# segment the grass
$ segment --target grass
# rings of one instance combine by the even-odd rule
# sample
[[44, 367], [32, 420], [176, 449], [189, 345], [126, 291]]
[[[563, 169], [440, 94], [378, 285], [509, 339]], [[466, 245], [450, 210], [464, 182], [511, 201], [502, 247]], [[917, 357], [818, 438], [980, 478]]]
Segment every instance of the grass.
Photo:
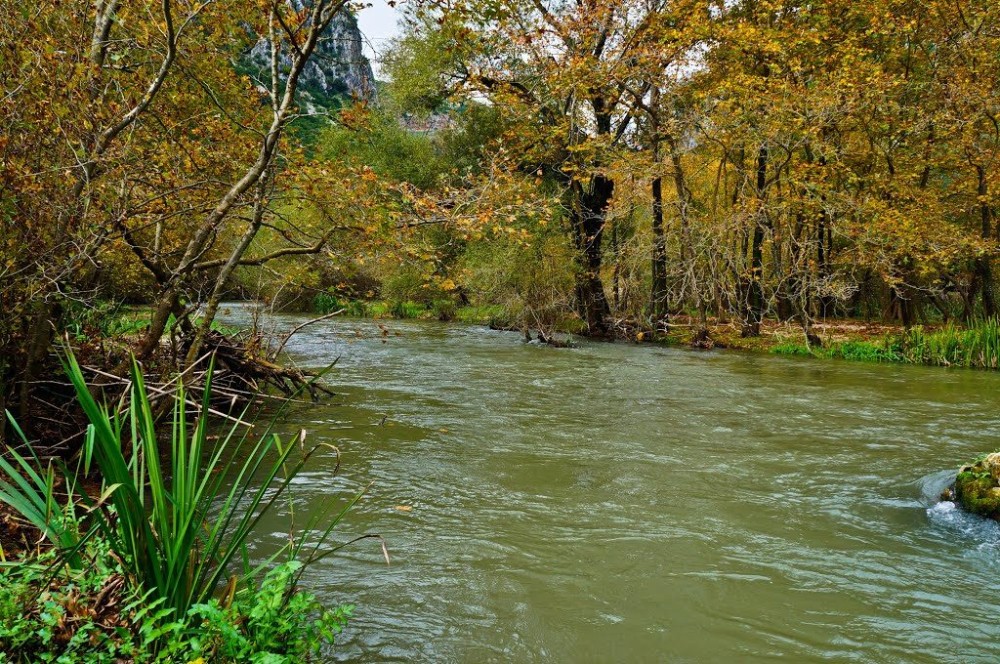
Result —
[[952, 324], [933, 330], [918, 327], [872, 340], [851, 340], [834, 342], [822, 347], [808, 347], [802, 343], [786, 340], [771, 348], [772, 354], [821, 357], [873, 362], [885, 362], [992, 369], [1000, 368], [1000, 322], [989, 319], [976, 322], [966, 328], [960, 328]]
[[921, 328], [914, 328], [907, 333], [903, 340], [904, 348], [911, 362], [943, 366], [957, 366], [995, 369], [1000, 368], [1000, 323], [994, 319], [986, 319], [963, 329], [950, 325], [936, 331], [928, 333]]
[[809, 347], [802, 343], [791, 341], [784, 341], [771, 348], [771, 352], [778, 355], [795, 356], [803, 356], [873, 362], [905, 362], [905, 357], [899, 354], [892, 343], [882, 342], [850, 340], [852, 341], [835, 342], [824, 347], [813, 346]]
[[460, 305], [453, 300], [444, 298], [425, 303], [410, 300], [402, 301], [376, 300], [359, 300], [339, 297], [330, 293], [322, 292], [313, 297], [312, 310], [319, 315], [342, 310], [345, 316], [360, 318], [382, 319], [458, 321], [463, 323], [488, 325], [493, 324], [503, 326], [506, 320], [504, 309], [501, 305]]

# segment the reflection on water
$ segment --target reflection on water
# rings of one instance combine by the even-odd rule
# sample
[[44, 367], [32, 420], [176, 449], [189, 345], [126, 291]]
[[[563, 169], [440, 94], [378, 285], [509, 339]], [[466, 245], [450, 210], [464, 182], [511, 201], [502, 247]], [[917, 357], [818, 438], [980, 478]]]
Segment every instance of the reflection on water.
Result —
[[[296, 520], [373, 482], [373, 489], [345, 522], [343, 536], [375, 531], [386, 538], [394, 562], [387, 568], [377, 544], [362, 543], [315, 566], [306, 581], [331, 602], [354, 602], [358, 613], [336, 654], [340, 660], [477, 662], [746, 661], [995, 661], [1000, 655], [997, 613], [1000, 527], [935, 502], [952, 468], [975, 453], [998, 447], [1000, 374], [588, 343], [568, 351], [522, 344], [516, 334], [430, 323], [385, 321], [387, 336], [371, 321], [329, 320], [308, 327], [288, 344], [289, 356], [301, 366], [320, 367], [342, 357], [329, 380], [341, 395], [329, 403], [298, 408], [288, 417], [287, 432], [306, 427], [313, 441], [335, 443], [343, 453], [344, 470], [333, 477], [331, 454], [315, 461], [295, 486]], [[266, 523], [256, 547], [260, 556], [287, 538], [289, 516], [278, 514]], [[286, 331], [305, 318], [279, 315], [268, 322]], [[248, 321], [248, 310], [233, 306], [226, 322]]]

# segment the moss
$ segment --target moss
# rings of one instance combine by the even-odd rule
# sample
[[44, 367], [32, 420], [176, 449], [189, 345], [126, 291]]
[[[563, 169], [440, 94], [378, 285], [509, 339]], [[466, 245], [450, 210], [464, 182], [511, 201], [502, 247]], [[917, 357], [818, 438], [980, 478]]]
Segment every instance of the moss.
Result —
[[998, 481], [1000, 477], [1000, 452], [978, 456], [973, 463], [962, 467], [956, 477], [955, 486], [955, 496], [958, 503], [969, 512], [1000, 521], [1000, 485]]

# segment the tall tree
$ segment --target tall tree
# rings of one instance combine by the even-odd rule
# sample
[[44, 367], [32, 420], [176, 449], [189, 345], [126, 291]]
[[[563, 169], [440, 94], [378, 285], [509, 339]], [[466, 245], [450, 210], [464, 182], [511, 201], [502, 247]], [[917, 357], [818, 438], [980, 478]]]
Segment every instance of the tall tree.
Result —
[[[649, 80], [639, 75], [639, 62], [646, 59], [646, 49], [653, 48], [653, 28], [666, 5], [585, 0], [570, 2], [563, 0], [466, 0], [457, 3], [428, 0], [420, 4], [410, 27], [423, 41], [447, 44], [451, 71], [448, 77], [466, 95], [486, 97], [504, 113], [510, 129], [504, 143], [512, 165], [529, 172], [540, 171], [562, 188], [568, 229], [577, 251], [578, 271], [575, 293], [578, 311], [593, 336], [608, 334], [610, 310], [602, 278], [607, 215], [616, 187], [608, 169], [635, 127], [635, 93], [644, 98], [649, 90]], [[400, 60], [400, 71], [408, 61]]]

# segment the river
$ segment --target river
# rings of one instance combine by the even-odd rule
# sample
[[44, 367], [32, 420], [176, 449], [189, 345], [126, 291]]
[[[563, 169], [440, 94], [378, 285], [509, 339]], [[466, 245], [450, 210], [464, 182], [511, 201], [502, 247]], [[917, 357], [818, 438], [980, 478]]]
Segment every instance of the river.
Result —
[[[333, 475], [333, 454], [319, 455], [293, 487], [298, 517], [374, 484], [339, 528], [341, 538], [372, 532], [384, 536], [391, 558], [387, 567], [377, 541], [362, 541], [312, 567], [305, 582], [327, 602], [356, 604], [356, 617], [339, 642], [335, 657], [343, 661], [470, 662], [692, 662], [739, 661], [971, 662], [1000, 660], [1000, 528], [935, 500], [958, 462], [1000, 445], [1000, 374], [586, 342], [571, 350], [522, 343], [517, 334], [438, 323], [336, 319], [314, 324], [293, 337], [286, 351], [301, 366], [317, 368], [341, 358], [327, 380], [339, 396], [322, 404], [296, 407], [280, 426], [287, 436], [304, 427], [311, 441], [335, 444], [342, 452], [342, 472]], [[265, 523], [254, 549], [261, 556], [286, 538], [289, 515], [275, 512]], [[265, 322], [286, 331], [307, 318], [282, 314]], [[248, 310], [231, 306], [223, 321], [244, 324]]]

